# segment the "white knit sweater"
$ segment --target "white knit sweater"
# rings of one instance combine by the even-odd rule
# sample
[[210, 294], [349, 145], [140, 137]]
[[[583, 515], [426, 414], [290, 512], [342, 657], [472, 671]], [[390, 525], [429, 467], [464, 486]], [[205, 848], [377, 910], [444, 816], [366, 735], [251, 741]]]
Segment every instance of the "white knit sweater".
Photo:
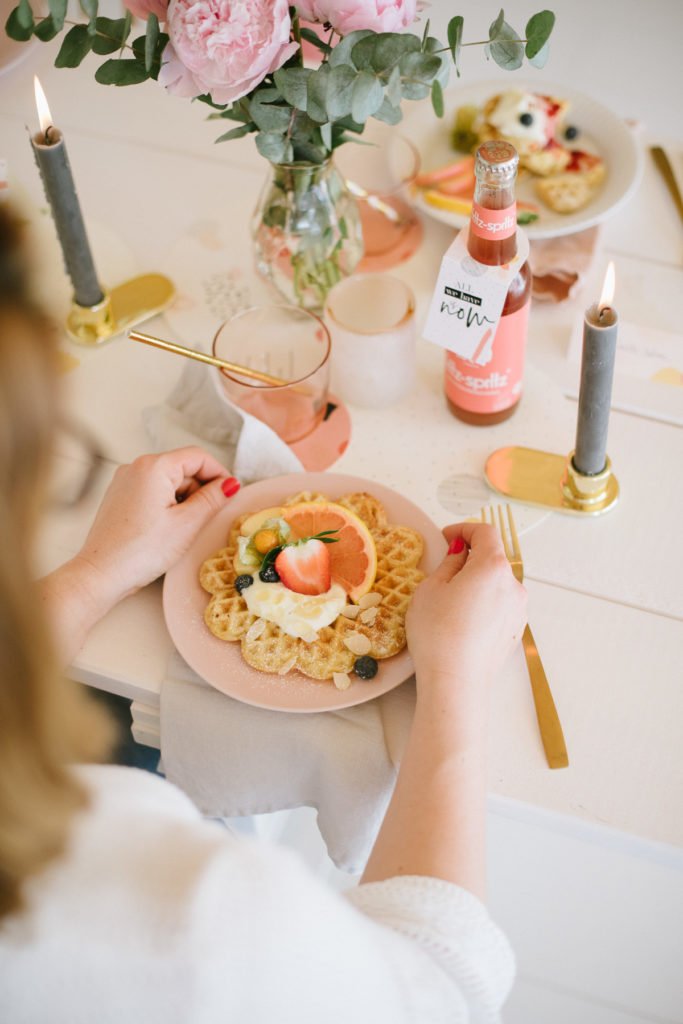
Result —
[[480, 902], [459, 887], [436, 879], [408, 877], [362, 886], [341, 897], [314, 878], [292, 853], [268, 844], [244, 841], [203, 820], [182, 792], [160, 779], [131, 769], [102, 767], [81, 769], [94, 799], [74, 828], [68, 854], [30, 884], [28, 910], [0, 923], [0, 1021], [6, 1024], [314, 1024], [420, 1024], [494, 1021], [512, 983], [514, 968], [510, 948]]

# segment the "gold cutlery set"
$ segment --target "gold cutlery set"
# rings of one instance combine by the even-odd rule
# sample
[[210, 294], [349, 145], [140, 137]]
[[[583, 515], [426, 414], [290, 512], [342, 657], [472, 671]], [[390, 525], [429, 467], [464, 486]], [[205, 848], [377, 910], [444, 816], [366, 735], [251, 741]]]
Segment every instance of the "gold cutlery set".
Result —
[[[542, 741], [548, 765], [553, 769], [567, 767], [569, 762], [562, 728], [544, 668], [531, 629], [527, 623], [522, 636], [522, 644], [527, 664], [535, 707]], [[522, 555], [511, 507], [507, 505], [507, 524], [502, 506], [482, 508], [481, 521], [498, 527], [506, 556], [516, 579], [522, 584], [524, 576]]]

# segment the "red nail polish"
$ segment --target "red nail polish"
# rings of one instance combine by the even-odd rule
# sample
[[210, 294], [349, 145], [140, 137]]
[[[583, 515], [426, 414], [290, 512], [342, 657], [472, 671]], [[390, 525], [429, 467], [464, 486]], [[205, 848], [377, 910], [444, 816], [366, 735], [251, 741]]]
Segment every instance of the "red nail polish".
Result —
[[452, 555], [461, 553], [465, 547], [465, 543], [462, 537], [455, 537], [451, 543], [448, 549], [448, 554]]
[[239, 490], [241, 486], [240, 482], [236, 478], [230, 477], [224, 480], [221, 486], [222, 491], [225, 497], [229, 498], [235, 495]]

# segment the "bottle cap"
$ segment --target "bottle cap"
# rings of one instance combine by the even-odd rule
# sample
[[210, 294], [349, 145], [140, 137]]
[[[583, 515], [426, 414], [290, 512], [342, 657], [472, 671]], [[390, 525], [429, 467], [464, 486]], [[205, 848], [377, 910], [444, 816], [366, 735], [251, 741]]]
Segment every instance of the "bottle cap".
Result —
[[475, 164], [475, 171], [477, 175], [482, 174], [505, 178], [515, 174], [519, 161], [519, 156], [514, 146], [503, 140], [491, 140], [483, 143], [477, 148]]

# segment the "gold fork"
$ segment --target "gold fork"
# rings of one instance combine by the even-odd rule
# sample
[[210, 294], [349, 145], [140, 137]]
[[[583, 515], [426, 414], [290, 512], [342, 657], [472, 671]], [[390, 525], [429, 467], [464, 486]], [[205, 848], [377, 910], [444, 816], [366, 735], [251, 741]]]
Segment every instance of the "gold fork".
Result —
[[[527, 664], [540, 731], [548, 765], [552, 769], [567, 767], [569, 762], [562, 728], [549, 685], [532, 632], [527, 624], [523, 632], [522, 642]], [[520, 546], [511, 507], [506, 505], [509, 528], [509, 536], [505, 523], [502, 506], [497, 506], [498, 526], [506, 556], [516, 579], [522, 584], [523, 578], [523, 564]], [[488, 509], [482, 507], [481, 520], [496, 526], [494, 510], [491, 505]]]

